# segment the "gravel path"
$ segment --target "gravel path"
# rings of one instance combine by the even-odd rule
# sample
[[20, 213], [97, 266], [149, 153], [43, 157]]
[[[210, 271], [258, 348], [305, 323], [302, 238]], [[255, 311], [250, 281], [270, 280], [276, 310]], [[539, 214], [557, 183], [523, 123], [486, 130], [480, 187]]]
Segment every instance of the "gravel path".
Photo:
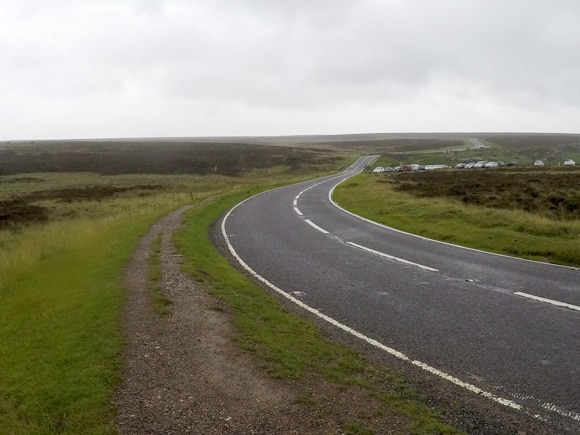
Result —
[[[181, 223], [181, 213], [188, 207], [184, 207], [160, 219], [141, 241], [126, 271], [125, 281], [127, 290], [124, 324], [126, 347], [122, 385], [115, 398], [118, 414], [118, 431], [123, 434], [339, 434], [346, 423], [360, 420], [360, 408], [352, 405], [358, 402], [370, 413], [373, 405], [364, 393], [355, 389], [339, 390], [321, 380], [309, 379], [293, 382], [272, 379], [258, 365], [255, 359], [235, 345], [236, 334], [227, 305], [208, 294], [204, 288], [181, 270], [181, 260], [170, 238]], [[160, 233], [162, 237], [161, 251], [162, 289], [173, 303], [171, 315], [161, 316], [155, 312], [150, 301], [151, 286], [148, 275], [152, 242]], [[373, 424], [382, 424], [380, 433], [406, 433], [399, 418], [383, 414]]]
[[[127, 293], [124, 313], [123, 332], [126, 344], [121, 385], [114, 399], [118, 412], [117, 428], [120, 434], [314, 434], [370, 433], [363, 429], [372, 429], [375, 434], [408, 434], [412, 423], [402, 416], [393, 414], [370, 397], [368, 393], [355, 387], [339, 388], [320, 378], [306, 377], [297, 381], [286, 381], [271, 378], [256, 359], [236, 345], [236, 332], [228, 305], [207, 293], [206, 289], [181, 270], [182, 259], [172, 242], [172, 235], [181, 224], [181, 214], [189, 207], [182, 207], [159, 220], [141, 240], [126, 270], [125, 283]], [[447, 421], [473, 434], [546, 434], [554, 432], [539, 421], [517, 414], [445, 384], [441, 386], [420, 372], [423, 393], [447, 412]], [[149, 276], [152, 242], [161, 234], [161, 288], [172, 303], [171, 314], [163, 316], [155, 311], [150, 299], [152, 286]], [[410, 378], [417, 378], [412, 369], [408, 374]]]

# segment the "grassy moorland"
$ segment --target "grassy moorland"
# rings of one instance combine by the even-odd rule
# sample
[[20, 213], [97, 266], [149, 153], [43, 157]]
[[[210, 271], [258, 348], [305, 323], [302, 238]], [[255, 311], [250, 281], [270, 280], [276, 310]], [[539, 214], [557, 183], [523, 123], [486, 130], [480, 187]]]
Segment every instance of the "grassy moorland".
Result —
[[[368, 388], [389, 408], [409, 417], [416, 433], [453, 433], [453, 429], [441, 424], [437, 415], [406, 382], [382, 370], [373, 368], [352, 351], [324, 340], [313, 326], [290, 315], [230, 267], [209, 244], [208, 229], [215, 216], [252, 192], [337, 169], [352, 161], [353, 153], [379, 152], [387, 162], [422, 157], [436, 164], [440, 158], [463, 159], [469, 156], [452, 150], [466, 146], [466, 139], [457, 134], [446, 138], [367, 136], [360, 138], [292, 138], [270, 147], [242, 143], [98, 141], [0, 144], [0, 373], [0, 429], [6, 433], [114, 433], [115, 412], [110, 399], [119, 381], [122, 346], [120, 323], [123, 300], [122, 272], [139, 238], [157, 218], [186, 203], [197, 203], [208, 197], [218, 198], [189, 213], [189, 225], [178, 241], [189, 259], [189, 271], [233, 307], [243, 346], [261, 358], [273, 376], [294, 380], [315, 369], [334, 382]], [[553, 217], [523, 210], [505, 210], [472, 200], [459, 200], [418, 190], [423, 181], [400, 177], [392, 178], [363, 175], [338, 188], [336, 196], [345, 206], [379, 221], [447, 240], [496, 250], [500, 239], [513, 240], [504, 252], [578, 265], [578, 218], [569, 219], [568, 192], [561, 192]], [[466, 151], [472, 159], [488, 153], [522, 156], [523, 161], [547, 153], [559, 159], [566, 154], [578, 161], [573, 138], [560, 135], [548, 142], [534, 141], [533, 155], [526, 155], [525, 139], [513, 136], [482, 138], [494, 147], [483, 151]], [[159, 268], [153, 255], [151, 276], [153, 299]], [[457, 232], [480, 234], [464, 241], [455, 239]], [[373, 390], [373, 378], [388, 389]], [[159, 311], [165, 311], [167, 301], [159, 300]], [[538, 187], [538, 198], [546, 196]]]
[[580, 181], [580, 171], [554, 171], [546, 172], [449, 170], [440, 172], [432, 171], [384, 176], [362, 174], [344, 183], [335, 190], [334, 199], [344, 207], [360, 215], [392, 227], [444, 241], [504, 254], [569, 265], [580, 266], [580, 197], [577, 192]]
[[138, 198], [108, 201], [99, 205], [87, 204], [92, 211], [103, 210], [98, 215], [69, 218], [0, 233], [0, 300], [0, 416], [0, 425], [6, 433], [113, 433], [114, 411], [109, 400], [119, 379], [119, 354], [122, 344], [119, 328], [120, 310], [123, 300], [121, 273], [140, 236], [155, 219], [169, 211], [185, 199], [161, 196], [154, 198]]
[[[329, 153], [306, 152], [303, 160], [295, 159], [293, 150], [276, 148], [275, 166], [260, 168], [260, 149], [241, 167], [242, 149], [232, 145], [221, 161], [212, 160], [213, 168], [208, 173], [203, 163], [192, 164], [188, 172], [168, 173], [162, 166], [158, 173], [141, 173], [141, 162], [159, 159], [159, 149], [147, 157], [123, 159], [123, 172], [111, 172], [110, 166], [87, 168], [85, 164], [77, 166], [77, 157], [84, 159], [85, 145], [63, 144], [54, 157], [60, 164], [42, 166], [43, 173], [27, 171], [3, 158], [0, 165], [0, 370], [0, 433], [114, 433], [115, 411], [110, 399], [119, 382], [122, 342], [120, 327], [123, 293], [122, 272], [139, 239], [156, 219], [181, 205], [228, 192], [246, 192], [249, 186], [271, 184], [314, 176], [318, 173], [343, 162], [344, 157]], [[6, 151], [32, 161], [41, 150], [12, 146]], [[173, 158], [182, 159], [184, 153], [194, 160], [195, 150], [184, 149]], [[155, 296], [156, 259], [153, 255], [152, 291]], [[215, 170], [216, 165], [239, 176], [226, 176]], [[68, 155], [64, 169], [77, 172], [62, 172], [61, 152]], [[156, 300], [160, 312], [164, 310], [165, 300]], [[36, 158], [43, 164], [50, 161], [49, 155]], [[263, 147], [266, 157], [274, 154], [270, 148]], [[148, 154], [147, 149], [136, 146], [140, 154]], [[200, 151], [198, 159], [207, 159], [207, 155]]]
[[[516, 165], [510, 168], [482, 169], [458, 169], [377, 175], [362, 175], [343, 184], [335, 192], [335, 198], [340, 204], [356, 213], [387, 225], [436, 239], [499, 253], [575, 266], [580, 264], [580, 134], [489, 134], [475, 135], [485, 148], [475, 150], [469, 137], [454, 134], [433, 136], [436, 140], [430, 140], [422, 135], [375, 139], [369, 152], [381, 154], [374, 166], [392, 166], [402, 164], [445, 164], [452, 167], [456, 164], [481, 160], [510, 162]], [[567, 159], [574, 159], [578, 164], [574, 167], [565, 167], [561, 164]], [[542, 168], [535, 168], [531, 165], [539, 158], [547, 165]]]

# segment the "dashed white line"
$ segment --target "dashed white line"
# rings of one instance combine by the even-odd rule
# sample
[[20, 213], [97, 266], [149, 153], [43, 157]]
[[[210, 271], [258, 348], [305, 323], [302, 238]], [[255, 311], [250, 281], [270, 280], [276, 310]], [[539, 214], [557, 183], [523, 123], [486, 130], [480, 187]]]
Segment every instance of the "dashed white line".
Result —
[[[495, 395], [476, 386], [463, 381], [418, 360], [413, 360], [403, 353], [387, 346], [343, 324], [313, 308], [279, 288], [257, 273], [244, 262], [234, 249], [225, 230], [225, 223], [236, 208], [251, 198], [248, 198], [235, 206], [228, 212], [222, 221], [221, 227], [223, 236], [230, 252], [242, 267], [257, 279], [282, 296], [288, 299], [300, 307], [326, 321], [336, 327], [343, 330], [375, 347], [384, 351], [395, 357], [408, 362], [450, 382], [505, 406], [531, 414], [523, 408], [523, 406], [511, 400]], [[541, 406], [547, 410], [554, 412], [580, 422], [580, 414], [566, 411], [553, 404], [546, 403]], [[564, 306], [580, 311], [580, 307], [519, 292], [517, 294], [546, 302], [555, 303], [560, 306]], [[297, 206], [297, 200], [303, 192], [316, 186], [311, 186], [296, 196], [294, 209], [298, 214], [302, 215]], [[307, 219], [303, 219], [315, 228], [325, 234], [328, 232]], [[410, 262], [402, 259], [397, 259], [429, 270], [438, 271], [436, 269]], [[351, 243], [349, 243], [362, 249], [370, 250], [371, 249]], [[375, 251], [379, 255], [387, 256], [389, 255]], [[542, 415], [532, 415], [541, 419]], [[331, 196], [332, 192], [328, 195], [333, 203]]]
[[306, 222], [314, 228], [324, 234], [328, 234], [329, 232], [325, 230], [311, 221], [312, 220], [306, 219], [305, 220]]
[[258, 280], [266, 285], [274, 291], [309, 312], [326, 321], [336, 327], [360, 339], [377, 348], [382, 350], [399, 359], [410, 362], [414, 365], [464, 388], [488, 398], [505, 406], [518, 410], [522, 408], [520, 404], [483, 390], [473, 385], [460, 380], [446, 373], [418, 360], [413, 360], [403, 353], [397, 350], [387, 346], [339, 322], [331, 317], [308, 305], [278, 287], [256, 272], [238, 255], [230, 241], [225, 228], [226, 221], [235, 208], [247, 201], [247, 199], [238, 204], [228, 212], [222, 221], [221, 226], [222, 234], [231, 254], [242, 267]]
[[538, 301], [551, 304], [554, 305], [568, 308], [573, 310], [580, 311], [580, 306], [578, 306], [571, 304], [554, 300], [533, 295], [522, 292], [516, 292], [513, 294], [524, 297]]
[[345, 242], [349, 245], [371, 253], [399, 262], [415, 266], [425, 270], [437, 272], [439, 270], [434, 268], [413, 262], [375, 250], [352, 242]]
[[460, 249], [477, 252], [480, 252], [492, 256], [502, 257], [524, 262], [537, 263], [551, 267], [569, 269], [577, 271], [580, 270], [580, 268], [571, 266], [562, 265], [517, 257], [507, 255], [468, 247], [433, 239], [394, 228], [361, 216], [342, 207], [333, 199], [333, 191], [341, 184], [349, 179], [345, 178], [332, 187], [328, 194], [328, 198], [332, 205], [343, 212], [349, 215], [373, 225], [398, 233], [403, 234], [423, 240]]
[[299, 208], [295, 206], [294, 209], [296, 213], [300, 216], [303, 216], [303, 214], [299, 209]]

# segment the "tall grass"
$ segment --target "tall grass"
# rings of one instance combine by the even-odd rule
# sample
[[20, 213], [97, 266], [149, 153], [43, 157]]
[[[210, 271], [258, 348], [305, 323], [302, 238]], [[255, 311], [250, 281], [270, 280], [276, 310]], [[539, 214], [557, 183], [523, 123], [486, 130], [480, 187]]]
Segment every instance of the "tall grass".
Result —
[[378, 178], [367, 174], [362, 174], [342, 184], [335, 190], [334, 199], [342, 206], [362, 216], [393, 227], [432, 238], [498, 253], [519, 256], [525, 258], [569, 265], [580, 266], [580, 221], [555, 221], [548, 218], [518, 210], [502, 210], [462, 204], [456, 201], [439, 198], [422, 198], [395, 191], [389, 183], [377, 182]]
[[183, 202], [163, 196], [124, 200], [124, 209], [118, 206], [117, 213], [53, 222], [41, 227], [24, 228], [16, 233], [3, 234], [3, 247], [0, 253], [0, 400], [0, 433], [114, 433], [114, 410], [110, 400], [119, 376], [119, 357], [122, 344], [119, 325], [123, 296], [122, 272], [139, 238], [154, 220]]
[[42, 225], [31, 225], [0, 232], [0, 433], [18, 434], [87, 433], [115, 433], [115, 411], [110, 398], [118, 385], [120, 373], [120, 356], [123, 344], [120, 332], [121, 311], [124, 298], [123, 271], [139, 239], [157, 218], [186, 203], [195, 203], [224, 192], [244, 191], [247, 186], [263, 181], [297, 176], [280, 173], [273, 175], [266, 170], [253, 172], [251, 177], [126, 175], [122, 176], [102, 176], [95, 174], [30, 174], [26, 176], [2, 177], [0, 198], [9, 198], [40, 190], [51, 190], [116, 183], [117, 187], [144, 184], [161, 184], [164, 188], [150, 192], [129, 191], [98, 201], [81, 201], [63, 202], [57, 199], [39, 202], [49, 210], [49, 223]]

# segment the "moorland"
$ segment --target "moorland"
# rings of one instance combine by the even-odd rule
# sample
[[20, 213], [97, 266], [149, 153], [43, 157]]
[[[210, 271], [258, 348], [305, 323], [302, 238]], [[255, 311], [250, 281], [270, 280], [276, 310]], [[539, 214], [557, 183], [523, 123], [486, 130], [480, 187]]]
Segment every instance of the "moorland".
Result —
[[[139, 239], [158, 218], [185, 204], [200, 204], [190, 216], [181, 244], [190, 273], [227, 301], [228, 288], [251, 288], [235, 270], [223, 263], [207, 236], [213, 220], [235, 202], [263, 189], [339, 171], [364, 153], [381, 155], [376, 164], [402, 163], [445, 164], [484, 159], [516, 160], [518, 168], [471, 171], [456, 170], [378, 175], [366, 172], [344, 184], [336, 191], [336, 199], [347, 208], [392, 226], [457, 243], [535, 259], [580, 265], [578, 202], [579, 170], [558, 165], [567, 157], [580, 162], [580, 135], [456, 134], [395, 135], [300, 136], [273, 138], [230, 138], [0, 142], [0, 373], [0, 426], [8, 433], [115, 433], [115, 411], [110, 398], [118, 386], [123, 345], [119, 324], [123, 305], [123, 271]], [[363, 359], [355, 359], [334, 371], [325, 382], [354, 383], [372, 390], [378, 384], [392, 388], [383, 393], [385, 406], [411, 420], [417, 433], [455, 433], [449, 422], [462, 428], [456, 414], [433, 408], [412, 384], [390, 373], [371, 371]], [[309, 371], [326, 373], [324, 366], [339, 349], [328, 348], [325, 340], [309, 326], [304, 329], [287, 328], [299, 337], [309, 332], [308, 343], [321, 342], [301, 359], [310, 363], [287, 377], [297, 383]], [[279, 355], [297, 354], [296, 340], [283, 341], [276, 333], [285, 316], [245, 317], [271, 328]], [[364, 416], [344, 429], [345, 433], [373, 433], [371, 418]], [[254, 340], [255, 358], [266, 354], [267, 341], [251, 336], [251, 322], [244, 342]], [[476, 137], [487, 145], [483, 150], [470, 150], [469, 137]], [[281, 373], [272, 366], [285, 367], [285, 362], [274, 358], [266, 362], [270, 372]], [[543, 159], [547, 166], [540, 170], [530, 167], [534, 159]], [[253, 287], [250, 298], [263, 297]], [[317, 366], [317, 354], [328, 358]], [[243, 310], [231, 301], [234, 313]], [[256, 303], [262, 307], [271, 305], [272, 301]]]

